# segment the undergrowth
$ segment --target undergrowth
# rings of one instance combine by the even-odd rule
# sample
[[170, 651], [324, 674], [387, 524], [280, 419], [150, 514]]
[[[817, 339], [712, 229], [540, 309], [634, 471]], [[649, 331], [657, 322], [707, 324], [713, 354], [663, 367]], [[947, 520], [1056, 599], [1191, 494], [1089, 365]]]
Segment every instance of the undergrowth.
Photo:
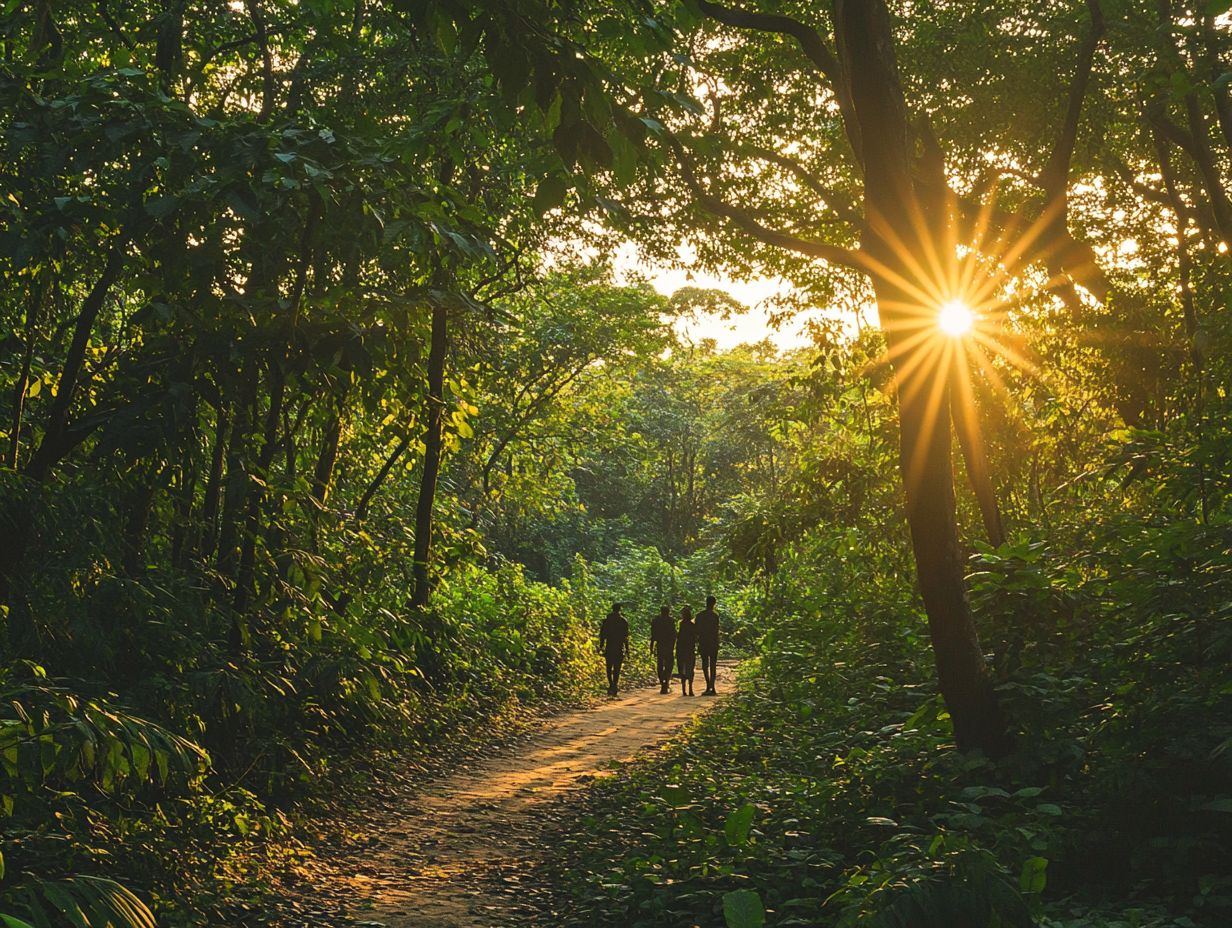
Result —
[[[1011, 755], [999, 760], [954, 750], [950, 725], [935, 689], [923, 621], [904, 582], [887, 599], [884, 574], [867, 582], [835, 566], [812, 583], [829, 614], [797, 609], [768, 614], [763, 658], [745, 666], [741, 692], [670, 748], [598, 786], [583, 821], [562, 842], [550, 879], [563, 888], [555, 909], [571, 913], [568, 924], [751, 926], [877, 926], [881, 928], [977, 928], [1038, 925], [1054, 928], [1216, 928], [1232, 920], [1232, 696], [1229, 681], [1232, 524], [1222, 518], [1205, 527], [1189, 523], [1146, 524], [1113, 518], [1101, 526], [1082, 556], [1066, 556], [1039, 543], [1018, 542], [973, 557], [971, 583], [985, 638], [997, 649], [999, 690], [1019, 732]], [[1174, 558], [1179, 545], [1195, 556]]]

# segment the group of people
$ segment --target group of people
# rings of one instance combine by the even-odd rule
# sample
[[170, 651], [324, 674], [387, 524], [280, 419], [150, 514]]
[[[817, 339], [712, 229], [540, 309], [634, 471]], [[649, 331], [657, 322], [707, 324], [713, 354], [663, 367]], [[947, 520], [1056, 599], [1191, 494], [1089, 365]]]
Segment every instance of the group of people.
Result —
[[[697, 658], [700, 654], [706, 688], [701, 695], [717, 695], [715, 686], [719, 645], [719, 617], [715, 609], [716, 601], [714, 595], [706, 599], [706, 608], [694, 617], [688, 604], [681, 609], [678, 627], [673, 619], [669, 607], [665, 604], [651, 623], [650, 648], [657, 661], [657, 670], [662, 694], [669, 693], [674, 663], [681, 686], [681, 696], [695, 696], [693, 689]], [[623, 662], [629, 655], [629, 625], [622, 612], [622, 603], [616, 602], [601, 625], [599, 639], [599, 650], [605, 656], [609, 696], [616, 696]]]

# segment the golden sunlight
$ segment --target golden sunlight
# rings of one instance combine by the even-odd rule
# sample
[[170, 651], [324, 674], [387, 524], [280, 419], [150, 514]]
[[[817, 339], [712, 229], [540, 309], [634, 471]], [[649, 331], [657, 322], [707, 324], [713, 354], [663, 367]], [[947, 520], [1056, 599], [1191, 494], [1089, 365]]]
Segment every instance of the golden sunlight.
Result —
[[968, 333], [973, 327], [975, 320], [974, 314], [970, 307], [961, 300], [955, 299], [947, 302], [941, 306], [937, 318], [937, 323], [943, 332], [952, 337], [960, 337]]

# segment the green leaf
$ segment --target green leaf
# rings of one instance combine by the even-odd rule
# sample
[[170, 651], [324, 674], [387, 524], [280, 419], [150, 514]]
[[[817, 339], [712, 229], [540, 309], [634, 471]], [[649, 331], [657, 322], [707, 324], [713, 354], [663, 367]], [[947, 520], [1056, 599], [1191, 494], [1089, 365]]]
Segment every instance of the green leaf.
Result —
[[260, 215], [260, 209], [255, 197], [250, 190], [242, 190], [234, 188], [225, 193], [225, 201], [236, 214], [243, 219], [250, 221], [257, 219]]
[[549, 175], [540, 182], [533, 198], [532, 205], [536, 215], [541, 216], [551, 209], [558, 207], [563, 203], [569, 188], [564, 178], [559, 175]]
[[1048, 860], [1039, 856], [1028, 858], [1024, 863], [1020, 875], [1019, 886], [1022, 893], [1041, 893], [1046, 885], [1046, 872]]
[[747, 843], [755, 814], [755, 807], [751, 804], [746, 804], [730, 814], [725, 823], [724, 829], [728, 844], [734, 846]]
[[723, 912], [727, 928], [762, 928], [765, 923], [765, 911], [759, 894], [751, 890], [738, 890], [723, 894]]
[[683, 787], [675, 784], [666, 784], [659, 791], [662, 798], [672, 806], [682, 806], [688, 804], [691, 799], [689, 791]]
[[1223, 14], [1232, 9], [1232, 0], [1208, 0], [1204, 9], [1205, 15], [1215, 17]]
[[175, 196], [159, 195], [151, 198], [145, 202], [144, 209], [154, 220], [162, 220], [175, 211], [179, 204], [178, 200]]

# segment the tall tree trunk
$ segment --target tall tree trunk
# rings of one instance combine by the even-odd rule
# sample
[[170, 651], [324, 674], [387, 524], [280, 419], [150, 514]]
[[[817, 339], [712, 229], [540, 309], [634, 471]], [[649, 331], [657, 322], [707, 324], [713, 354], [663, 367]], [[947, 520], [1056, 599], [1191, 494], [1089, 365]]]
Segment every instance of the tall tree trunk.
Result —
[[1214, 23], [1214, 17], [1208, 15], [1203, 18], [1202, 32], [1204, 43], [1204, 59], [1207, 69], [1207, 77], [1211, 82], [1211, 89], [1214, 99], [1218, 122], [1226, 145], [1232, 150], [1232, 92], [1227, 81], [1220, 82], [1221, 76], [1232, 68], [1224, 63], [1218, 45], [1218, 32]]
[[257, 385], [255, 372], [244, 372], [245, 381], [242, 386], [242, 393], [233, 406], [231, 428], [225, 454], [225, 479], [223, 484], [222, 507], [219, 523], [216, 557], [216, 572], [224, 580], [233, 578], [237, 563], [240, 516], [246, 499], [249, 481], [249, 469], [246, 465], [244, 454], [253, 431]]
[[1190, 348], [1190, 357], [1194, 370], [1195, 389], [1193, 413], [1196, 439], [1199, 447], [1197, 458], [1200, 514], [1202, 524], [1206, 524], [1209, 517], [1208, 481], [1202, 451], [1204, 439], [1205, 390], [1204, 359], [1198, 343], [1199, 327], [1196, 304], [1191, 281], [1191, 263], [1187, 238], [1188, 220], [1171, 161], [1166, 139], [1156, 130], [1152, 132], [1152, 139], [1167, 194], [1178, 228], [1177, 249], [1180, 297], [1186, 333]]
[[202, 510], [202, 537], [199, 553], [203, 560], [207, 560], [213, 555], [218, 539], [218, 514], [223, 482], [224, 468], [228, 446], [227, 439], [230, 423], [224, 399], [220, 396], [217, 403], [214, 438], [209, 472], [204, 492]]
[[956, 358], [950, 392], [950, 413], [963, 457], [967, 476], [977, 500], [988, 541], [995, 547], [1005, 543], [1005, 531], [993, 483], [973, 392], [965, 371], [959, 370], [958, 365], [966, 362], [961, 356]]
[[20, 373], [13, 392], [13, 409], [10, 424], [10, 446], [8, 456], [8, 466], [16, 471], [19, 461], [20, 437], [23, 421], [25, 399], [30, 383], [33, 357], [45, 294], [47, 271], [37, 275], [31, 285], [25, 317], [25, 342]]
[[340, 444], [342, 425], [342, 399], [337, 399], [334, 404], [334, 408], [324, 431], [321, 447], [314, 470], [311, 494], [318, 506], [323, 506], [328, 496], [337, 459]]
[[954, 259], [945, 217], [925, 214], [925, 200], [918, 196], [913, 179], [912, 138], [898, 76], [888, 12], [881, 0], [835, 0], [835, 28], [839, 52], [860, 126], [864, 154], [867, 226], [861, 248], [871, 261], [873, 284], [894, 367], [900, 419], [900, 463], [913, 548], [942, 693], [951, 715], [958, 746], [999, 754], [1005, 747], [1006, 730], [966, 596], [956, 518], [949, 425], [947, 372], [926, 359], [931, 346], [917, 337], [923, 325], [931, 325], [937, 308], [922, 304], [922, 294], [934, 290], [912, 272], [914, 256]]
[[[248, 488], [245, 510], [240, 556], [236, 577], [235, 596], [233, 607], [236, 616], [241, 616], [246, 612], [255, 579], [256, 541], [261, 528], [260, 516], [265, 494], [261, 485]], [[285, 373], [280, 359], [273, 355], [270, 360], [270, 381], [268, 406], [263, 431], [263, 442], [256, 469], [262, 484], [268, 485], [273, 462], [278, 445], [277, 434], [285, 396]]]
[[183, 65], [183, 54], [182, 43], [186, 0], [164, 0], [162, 12], [156, 21], [158, 32], [155, 55], [155, 66], [159, 73], [161, 89], [170, 96]]
[[444, 402], [444, 375], [448, 344], [448, 310], [443, 300], [436, 299], [432, 308], [430, 346], [428, 369], [427, 423], [423, 471], [416, 511], [414, 547], [412, 607], [426, 607], [431, 594], [430, 565], [434, 504], [442, 453]]

